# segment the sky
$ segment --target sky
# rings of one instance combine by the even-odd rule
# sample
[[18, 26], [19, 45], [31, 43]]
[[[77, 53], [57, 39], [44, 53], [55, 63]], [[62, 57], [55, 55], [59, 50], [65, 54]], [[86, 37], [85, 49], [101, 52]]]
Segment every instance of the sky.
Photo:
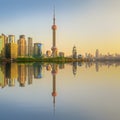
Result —
[[78, 53], [79, 54], [92, 53], [93, 55], [95, 54], [95, 50], [98, 49], [100, 53], [107, 54], [108, 52], [112, 54], [115, 53], [120, 53], [120, 1], [118, 0], [0, 0], [0, 34], [3, 33], [6, 35], [8, 35], [12, 34], [16, 36], [16, 43], [19, 38], [19, 35], [26, 35], [26, 41], [28, 37], [32, 37], [34, 42], [39, 42], [43, 43], [43, 48], [44, 52], [51, 49], [52, 45], [52, 31], [51, 27], [53, 23], [53, 7], [55, 3], [56, 13], [56, 20], [57, 30], [56, 32], [57, 36], [56, 40], [57, 44], [58, 52], [62, 51], [65, 52], [65, 55], [69, 55], [72, 54], [72, 49], [74, 45], [76, 46]]

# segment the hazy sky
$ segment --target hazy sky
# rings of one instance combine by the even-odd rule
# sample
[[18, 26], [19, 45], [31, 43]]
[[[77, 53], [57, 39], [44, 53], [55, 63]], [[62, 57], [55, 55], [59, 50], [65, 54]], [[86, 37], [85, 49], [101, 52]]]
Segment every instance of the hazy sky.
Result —
[[66, 55], [71, 54], [72, 50], [72, 48], [74, 45], [77, 47], [78, 53], [82, 53], [83, 54], [87, 52], [88, 53], [89, 52], [94, 54], [95, 50], [98, 49], [103, 53], [116, 53], [114, 52], [120, 53], [120, 0], [0, 0], [0, 33], [3, 33], [7, 35], [12, 34], [16, 35], [16, 41], [18, 40], [19, 36], [19, 35], [23, 34], [26, 35], [26, 40], [28, 36], [29, 37], [33, 37], [34, 42], [41, 42], [43, 43], [43, 47], [45, 51], [52, 48], [52, 33], [51, 26], [53, 22], [52, 20], [53, 14], [53, 3], [55, 3], [56, 7], [56, 23], [58, 27], [57, 32], [57, 46], [59, 51], [64, 51]]

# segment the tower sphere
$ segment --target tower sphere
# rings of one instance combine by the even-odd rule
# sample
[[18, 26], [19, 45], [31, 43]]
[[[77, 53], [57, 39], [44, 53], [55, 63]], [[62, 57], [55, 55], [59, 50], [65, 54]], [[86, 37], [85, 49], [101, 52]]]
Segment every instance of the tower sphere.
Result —
[[51, 74], [52, 72], [52, 75], [56, 75], [58, 72], [58, 70], [52, 70]]
[[53, 97], [57, 96], [57, 94], [58, 93], [54, 92], [52, 94]]
[[57, 28], [56, 24], [55, 26], [54, 24], [52, 27], [53, 30], [56, 30]]
[[56, 51], [59, 50], [55, 47], [52, 47], [51, 49], [52, 51]]

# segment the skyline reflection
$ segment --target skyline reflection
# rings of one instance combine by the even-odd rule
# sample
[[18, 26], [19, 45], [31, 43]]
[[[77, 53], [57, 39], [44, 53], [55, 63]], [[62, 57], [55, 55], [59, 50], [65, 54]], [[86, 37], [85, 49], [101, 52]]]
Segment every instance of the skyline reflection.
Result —
[[[31, 85], [33, 83], [33, 79], [42, 79], [44, 70], [48, 71], [52, 73], [53, 79], [55, 78], [56, 80], [56, 76], [57, 72], [59, 75], [59, 69], [63, 70], [64, 68], [65, 70], [65, 64], [63, 63], [58, 64], [56, 63], [32, 63], [28, 64], [20, 63], [7, 63], [5, 64], [0, 64], [0, 87], [3, 88], [7, 86], [12, 87], [14, 87], [16, 83], [16, 81], [18, 82], [20, 87], [25, 87], [26, 84]], [[71, 69], [74, 76], [78, 75], [77, 74], [77, 68], [80, 67], [85, 66], [85, 69], [88, 69], [94, 66], [96, 72], [100, 72], [99, 71], [102, 66], [107, 66], [109, 69], [112, 65], [112, 67], [116, 67], [115, 68], [120, 66], [120, 62], [88, 62], [84, 63], [72, 62], [74, 63], [69, 63], [67, 64], [73, 67]]]
[[[119, 106], [120, 97], [119, 93], [120, 89], [119, 85], [120, 85], [119, 77], [120, 77], [119, 73], [120, 69], [120, 62], [108, 62], [104, 63], [100, 62], [93, 62], [79, 63], [75, 62], [73, 63], [65, 63], [67, 64], [59, 63], [60, 64], [54, 63], [6, 63], [0, 64], [0, 85], [1, 89], [0, 94], [0, 104], [1, 108], [0, 111], [2, 115], [2, 119], [9, 120], [7, 119], [20, 120], [34, 120], [32, 119], [38, 120], [42, 119], [57, 120], [99, 120], [109, 120], [114, 119], [119, 120], [120, 116], [120, 104]], [[3, 114], [7, 114], [6, 116]]]

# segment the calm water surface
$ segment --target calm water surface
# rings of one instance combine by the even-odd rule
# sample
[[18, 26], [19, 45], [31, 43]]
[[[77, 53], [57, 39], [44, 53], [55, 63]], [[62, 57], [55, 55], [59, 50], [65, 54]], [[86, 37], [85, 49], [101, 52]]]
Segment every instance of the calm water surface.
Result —
[[23, 64], [12, 63], [10, 64], [0, 64], [0, 88], [1, 86], [0, 93], [0, 119], [3, 120], [120, 120], [120, 63], [82, 63], [60, 64], [49, 64], [45, 63], [43, 64], [37, 63]]

